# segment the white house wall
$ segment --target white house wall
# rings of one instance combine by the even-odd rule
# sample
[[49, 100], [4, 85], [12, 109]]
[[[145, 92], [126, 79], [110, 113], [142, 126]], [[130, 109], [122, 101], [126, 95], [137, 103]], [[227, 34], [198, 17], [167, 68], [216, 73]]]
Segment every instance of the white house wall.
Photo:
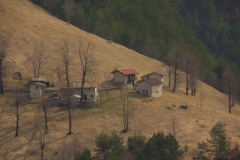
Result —
[[152, 97], [162, 97], [162, 84], [157, 84], [159, 85], [153, 85], [152, 88]]
[[142, 95], [144, 95], [143, 90], [145, 91], [145, 96], [146, 94], [146, 90], [148, 90], [148, 96], [155, 97], [162, 97], [162, 86], [164, 85], [160, 84], [156, 85], [151, 85], [144, 81], [143, 81], [139, 82], [139, 83], [137, 87], [138, 92]]
[[137, 87], [138, 92], [143, 95], [144, 95], [143, 90], [145, 91], [145, 96], [146, 94], [146, 90], [148, 90], [148, 96], [151, 96], [152, 95], [151, 91], [152, 93], [152, 89], [151, 85], [144, 81], [143, 81], [139, 82], [139, 83]]
[[[41, 98], [42, 94], [43, 94], [44, 90], [42, 87], [34, 85], [31, 85], [30, 88], [30, 98]], [[38, 89], [35, 88], [38, 87]]]

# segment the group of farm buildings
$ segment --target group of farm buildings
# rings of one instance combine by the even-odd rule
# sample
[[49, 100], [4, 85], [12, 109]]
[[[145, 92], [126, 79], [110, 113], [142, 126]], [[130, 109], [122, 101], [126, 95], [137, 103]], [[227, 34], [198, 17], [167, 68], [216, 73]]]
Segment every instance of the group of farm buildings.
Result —
[[[110, 73], [113, 74], [113, 85], [126, 85], [132, 87], [134, 86], [139, 94], [146, 96], [157, 97], [162, 97], [163, 78], [164, 74], [160, 72], [157, 71], [149, 73], [143, 76], [142, 76], [140, 81], [136, 82], [138, 72], [132, 68], [122, 68], [118, 69], [116, 69]], [[49, 86], [49, 82], [44, 79], [40, 78], [34, 78], [29, 81], [30, 90], [30, 98], [39, 98], [43, 96], [45, 88]], [[85, 101], [89, 103], [90, 103], [93, 107], [95, 102], [99, 97], [97, 86], [95, 83], [86, 82], [84, 83], [83, 92], [83, 101]], [[70, 89], [72, 100], [71, 98], [72, 102], [73, 105], [77, 105], [79, 101], [81, 93], [81, 81], [79, 80], [75, 80], [77, 81], [70, 82], [69, 87], [70, 85]], [[59, 86], [60, 97], [60, 101], [62, 101], [66, 100], [66, 94], [67, 84], [66, 82], [62, 82]]]

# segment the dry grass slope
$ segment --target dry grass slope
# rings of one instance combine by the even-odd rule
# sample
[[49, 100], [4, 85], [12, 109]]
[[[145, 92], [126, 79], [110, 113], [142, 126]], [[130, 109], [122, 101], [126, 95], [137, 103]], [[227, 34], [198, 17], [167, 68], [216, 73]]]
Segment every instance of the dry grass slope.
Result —
[[[31, 52], [33, 45], [42, 41], [47, 45], [53, 62], [55, 59], [56, 50], [61, 43], [63, 39], [70, 39], [75, 42], [77, 36], [81, 36], [85, 41], [90, 41], [94, 43], [96, 47], [95, 52], [98, 63], [97, 72], [97, 77], [100, 84], [103, 80], [103, 73], [112, 71], [116, 67], [132, 67], [141, 73], [138, 78], [146, 73], [158, 70], [166, 73], [165, 69], [161, 67], [161, 62], [142, 55], [130, 49], [115, 43], [111, 44], [105, 40], [92, 34], [88, 34], [85, 32], [52, 16], [42, 9], [26, 0], [0, 0], [0, 33], [8, 38], [12, 45], [9, 52], [8, 61], [11, 66], [10, 72], [21, 71], [26, 80], [31, 75], [29, 71], [23, 63], [24, 59], [24, 54]], [[196, 97], [188, 96], [184, 95], [184, 83], [180, 84], [177, 93], [171, 93], [168, 88], [164, 88], [162, 98], [148, 98], [140, 96], [131, 90], [131, 94], [134, 105], [134, 115], [131, 119], [130, 124], [130, 132], [121, 135], [125, 138], [139, 131], [143, 134], [149, 137], [155, 132], [162, 131], [166, 133], [171, 132], [171, 117], [175, 116], [178, 124], [176, 137], [182, 145], [188, 145], [189, 149], [185, 159], [190, 159], [197, 141], [201, 141], [206, 139], [212, 126], [218, 122], [226, 122], [227, 133], [232, 141], [240, 143], [240, 108], [238, 103], [233, 109], [233, 114], [228, 114], [227, 103], [227, 97], [213, 88], [199, 81], [199, 88]], [[119, 91], [112, 91], [112, 95], [116, 101], [113, 108], [110, 103], [105, 103], [100, 107], [85, 110], [75, 109], [73, 113], [73, 127], [74, 135], [66, 137], [68, 126], [66, 109], [55, 106], [49, 108], [49, 132], [45, 137], [46, 146], [45, 149], [45, 159], [58, 159], [61, 149], [62, 144], [73, 139], [78, 139], [81, 149], [88, 146], [92, 151], [94, 148], [94, 139], [102, 131], [109, 133], [114, 130], [118, 132], [123, 129], [121, 111], [121, 105], [118, 101], [119, 97]], [[40, 155], [39, 147], [39, 137], [43, 124], [43, 115], [39, 100], [29, 100], [26, 95], [22, 95], [20, 107], [20, 130], [19, 137], [14, 137], [15, 117], [15, 110], [13, 100], [10, 93], [0, 96], [0, 124], [1, 128], [0, 133], [0, 159], [39, 159]], [[42, 76], [51, 80], [55, 80], [51, 71], [47, 70]], [[189, 106], [189, 110], [185, 111], [171, 105], [175, 105], [186, 104]], [[200, 92], [206, 95], [201, 109], [200, 107]], [[21, 40], [24, 36], [27, 40]]]

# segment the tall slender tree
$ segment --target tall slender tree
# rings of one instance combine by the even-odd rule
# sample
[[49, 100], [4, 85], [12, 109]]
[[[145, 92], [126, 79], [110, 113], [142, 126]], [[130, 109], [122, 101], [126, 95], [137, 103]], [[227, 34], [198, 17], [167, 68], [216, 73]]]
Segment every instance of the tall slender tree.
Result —
[[181, 53], [179, 52], [175, 52], [173, 61], [173, 79], [174, 77], [173, 82], [173, 90], [171, 91], [175, 92], [178, 85], [178, 83], [182, 82], [181, 81], [180, 74], [180, 70], [182, 62], [181, 57]]
[[83, 99], [83, 90], [85, 83], [87, 80], [87, 76], [90, 76], [88, 77], [93, 78], [96, 64], [97, 64], [95, 60], [95, 56], [94, 52], [95, 46], [92, 42], [84, 42], [84, 40], [80, 37], [78, 37], [78, 43], [77, 52], [79, 57], [81, 68], [81, 74], [82, 72], [81, 79], [81, 90], [80, 105], [82, 105]]
[[75, 55], [72, 49], [73, 49], [72, 45], [70, 41], [66, 39], [64, 39], [62, 44], [59, 48], [58, 51], [58, 55], [60, 59], [61, 63], [64, 67], [65, 71], [65, 78], [67, 85], [66, 91], [67, 103], [68, 114], [69, 124], [69, 129], [68, 133], [69, 135], [72, 134], [72, 123], [71, 106], [71, 102], [70, 81], [70, 67], [73, 63], [73, 60]]
[[235, 102], [235, 98], [237, 97], [238, 93], [238, 89], [239, 85], [237, 79], [235, 75], [231, 69], [227, 68], [223, 74], [224, 82], [224, 86], [225, 86], [224, 90], [225, 92], [228, 96], [228, 109], [230, 114], [232, 111], [233, 106], [234, 108]]
[[9, 45], [6, 38], [2, 36], [0, 36], [0, 94], [3, 94], [4, 93], [3, 89], [4, 91], [3, 84], [3, 63], [7, 55], [8, 50], [9, 46]]
[[33, 77], [35, 78], [39, 78], [41, 72], [44, 67], [45, 69], [48, 62], [48, 57], [49, 57], [47, 52], [47, 48], [42, 41], [41, 43], [37, 44], [35, 44], [31, 53], [29, 54], [25, 54], [26, 59], [25, 63], [28, 65], [29, 65], [33, 72]]

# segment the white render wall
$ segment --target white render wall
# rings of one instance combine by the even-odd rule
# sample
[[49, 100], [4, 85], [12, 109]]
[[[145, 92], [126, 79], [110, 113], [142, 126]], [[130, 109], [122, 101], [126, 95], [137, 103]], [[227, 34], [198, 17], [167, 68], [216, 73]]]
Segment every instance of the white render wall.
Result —
[[[44, 96], [44, 88], [40, 86], [36, 85], [31, 85], [30, 88], [30, 98], [41, 98], [42, 96], [43, 94]], [[35, 88], [38, 87], [38, 89]]]
[[145, 91], [145, 96], [146, 94], [146, 90], [148, 90], [148, 96], [155, 97], [162, 97], [162, 86], [164, 85], [160, 84], [156, 85], [151, 85], [149, 84], [145, 81], [141, 81], [140, 83], [139, 81], [137, 88], [138, 92], [142, 95], [144, 95], [143, 90]]

